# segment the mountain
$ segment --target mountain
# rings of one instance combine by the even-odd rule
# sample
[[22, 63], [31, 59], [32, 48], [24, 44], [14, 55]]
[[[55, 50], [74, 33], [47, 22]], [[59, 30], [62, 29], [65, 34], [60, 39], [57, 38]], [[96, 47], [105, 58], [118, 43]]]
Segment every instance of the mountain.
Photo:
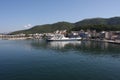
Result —
[[87, 29], [100, 31], [105, 30], [107, 31], [112, 30], [120, 30], [120, 17], [113, 17], [111, 18], [97, 18], [85, 19], [81, 21], [79, 21], [75, 23], [64, 22], [60, 22], [52, 24], [38, 25], [35, 26], [31, 28], [30, 29], [17, 31], [10, 33], [11, 34], [26, 33], [24, 34], [37, 33], [46, 33], [53, 32], [57, 30], [65, 30], [63, 29], [78, 31], [82, 29], [84, 30], [88, 30]]
[[59, 23], [49, 24], [41, 25], [37, 25], [31, 28], [30, 29], [17, 31], [10, 33], [11, 34], [26, 33], [24, 34], [38, 33], [46, 33], [53, 32], [57, 30], [66, 30], [64, 29], [68, 30], [72, 29], [74, 26], [75, 28], [74, 24], [67, 22], [57, 22]]
[[106, 23], [107, 19], [101, 18], [92, 18], [90, 19], [85, 19], [81, 21], [75, 23], [76, 27], [77, 26], [89, 25], [93, 25], [94, 23], [94, 25], [103, 24], [108, 24]]
[[92, 30], [102, 31], [103, 30], [108, 31], [113, 30], [111, 31], [116, 30], [120, 30], [120, 17], [114, 17], [110, 18], [99, 18], [85, 19], [81, 21], [77, 22], [74, 24], [76, 26], [70, 30], [74, 30], [77, 31], [82, 29], [85, 30], [89, 29]]
[[89, 25], [102, 25], [100, 24], [107, 25], [120, 25], [120, 17], [114, 17], [110, 18], [106, 19], [108, 18], [97, 18], [85, 19], [81, 21], [75, 23], [76, 26]]
[[114, 18], [110, 18], [107, 20], [107, 24], [110, 25], [120, 25], [120, 17], [112, 17]]

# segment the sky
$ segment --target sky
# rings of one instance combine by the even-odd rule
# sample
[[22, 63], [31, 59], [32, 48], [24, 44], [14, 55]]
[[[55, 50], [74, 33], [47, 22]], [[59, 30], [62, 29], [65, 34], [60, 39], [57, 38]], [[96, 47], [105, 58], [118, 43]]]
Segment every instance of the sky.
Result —
[[120, 0], [0, 0], [0, 33], [6, 33], [18, 30], [21, 30], [30, 28], [36, 25], [50, 24], [63, 21], [71, 22], [72, 23], [80, 21], [87, 18], [94, 18], [98, 17], [107, 18], [113, 17], [120, 16]]

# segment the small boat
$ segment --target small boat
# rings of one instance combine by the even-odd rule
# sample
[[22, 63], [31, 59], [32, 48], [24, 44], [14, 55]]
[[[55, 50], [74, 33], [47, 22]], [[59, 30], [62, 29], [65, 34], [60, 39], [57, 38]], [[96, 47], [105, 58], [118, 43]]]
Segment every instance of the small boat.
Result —
[[50, 38], [47, 39], [47, 41], [77, 41], [81, 40], [81, 37], [66, 37], [62, 34], [56, 34]]

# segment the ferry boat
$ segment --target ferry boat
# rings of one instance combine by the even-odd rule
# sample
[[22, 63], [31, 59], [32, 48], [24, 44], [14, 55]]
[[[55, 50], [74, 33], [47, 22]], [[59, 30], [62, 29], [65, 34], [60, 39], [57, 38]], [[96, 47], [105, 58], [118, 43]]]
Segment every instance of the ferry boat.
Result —
[[47, 39], [47, 41], [78, 41], [82, 39], [81, 37], [66, 37], [62, 34], [56, 34], [50, 38]]

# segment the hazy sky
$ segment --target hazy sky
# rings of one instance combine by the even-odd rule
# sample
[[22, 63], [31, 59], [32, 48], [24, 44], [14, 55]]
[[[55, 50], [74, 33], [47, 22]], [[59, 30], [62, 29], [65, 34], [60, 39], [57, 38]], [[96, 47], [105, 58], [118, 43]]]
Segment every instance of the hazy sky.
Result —
[[0, 33], [3, 32], [10, 32], [16, 30], [25, 29], [31, 27], [35, 25], [39, 25], [53, 23], [57, 22], [62, 21], [74, 22], [79, 21], [83, 19], [90, 18], [100, 17], [107, 18], [116, 16], [120, 16], [120, 0], [0, 0]]

